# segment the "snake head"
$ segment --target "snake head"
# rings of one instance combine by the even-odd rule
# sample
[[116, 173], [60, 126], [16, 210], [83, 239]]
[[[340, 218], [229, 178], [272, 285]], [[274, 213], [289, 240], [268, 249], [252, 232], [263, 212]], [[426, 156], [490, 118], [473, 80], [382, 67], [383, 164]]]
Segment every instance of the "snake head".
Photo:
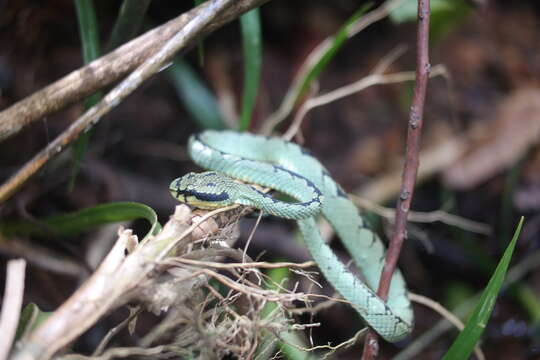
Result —
[[181, 202], [203, 209], [214, 209], [224, 207], [233, 204], [236, 196], [235, 183], [231, 178], [216, 172], [211, 171], [200, 173], [189, 173], [172, 181], [169, 187], [172, 196]]

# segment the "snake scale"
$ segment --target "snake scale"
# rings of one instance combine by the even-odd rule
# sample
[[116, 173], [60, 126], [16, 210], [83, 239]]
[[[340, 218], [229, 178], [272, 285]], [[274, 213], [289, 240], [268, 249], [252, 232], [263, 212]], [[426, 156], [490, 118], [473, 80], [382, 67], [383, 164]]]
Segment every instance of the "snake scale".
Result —
[[[378, 297], [372, 289], [377, 288], [384, 261], [385, 249], [377, 235], [369, 229], [355, 206], [342, 189], [332, 178], [324, 166], [303, 148], [293, 143], [277, 138], [230, 131], [217, 131], [209, 130], [190, 137], [188, 144], [188, 152], [195, 163], [211, 171], [198, 174], [190, 173], [173, 181], [170, 186], [171, 194], [180, 201], [200, 208], [211, 209], [230, 205], [235, 203], [254, 207], [276, 216], [296, 220], [307, 247], [325, 277], [332, 285], [356, 310], [364, 321], [387, 341], [397, 342], [411, 333], [413, 325], [413, 314], [404, 280], [399, 270], [394, 273], [387, 302]], [[353, 259], [364, 275], [365, 283], [352, 274], [323, 240], [314, 218], [321, 212], [335, 230]], [[233, 179], [270, 188], [291, 196], [299, 202], [284, 202], [260, 191], [252, 185], [238, 183]]]

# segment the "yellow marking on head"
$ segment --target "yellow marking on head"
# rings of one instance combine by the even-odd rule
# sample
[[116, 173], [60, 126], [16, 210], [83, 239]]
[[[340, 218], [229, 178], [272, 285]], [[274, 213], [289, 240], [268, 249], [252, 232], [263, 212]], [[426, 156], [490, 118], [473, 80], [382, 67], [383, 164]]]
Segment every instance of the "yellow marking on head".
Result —
[[183, 202], [194, 207], [202, 209], [211, 210], [223, 207], [223, 205], [219, 203], [213, 202], [202, 201], [194, 196], [184, 196], [184, 200]]

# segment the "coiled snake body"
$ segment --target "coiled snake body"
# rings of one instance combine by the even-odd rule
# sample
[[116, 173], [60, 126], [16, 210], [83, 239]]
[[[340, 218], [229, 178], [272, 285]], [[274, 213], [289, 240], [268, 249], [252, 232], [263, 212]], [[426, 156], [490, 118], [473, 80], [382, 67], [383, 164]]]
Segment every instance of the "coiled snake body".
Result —
[[[202, 208], [208, 209], [226, 206], [235, 203], [251, 206], [277, 216], [297, 220], [306, 245], [325, 277], [342, 296], [351, 303], [366, 323], [388, 341], [396, 342], [408, 335], [413, 328], [413, 315], [405, 283], [400, 272], [396, 271], [393, 276], [387, 303], [378, 297], [372, 289], [377, 288], [384, 261], [384, 246], [376, 234], [369, 229], [351, 201], [322, 165], [302, 147], [278, 138], [226, 131], [209, 131], [191, 137], [188, 144], [188, 152], [195, 163], [211, 171], [199, 174], [190, 173], [173, 181], [170, 186], [171, 194], [181, 201]], [[353, 275], [337, 257], [321, 237], [314, 218], [320, 211], [333, 227], [357, 265], [363, 272], [366, 284]], [[282, 202], [248, 184], [236, 183], [234, 179], [271, 188], [296, 198], [298, 202], [294, 203]]]

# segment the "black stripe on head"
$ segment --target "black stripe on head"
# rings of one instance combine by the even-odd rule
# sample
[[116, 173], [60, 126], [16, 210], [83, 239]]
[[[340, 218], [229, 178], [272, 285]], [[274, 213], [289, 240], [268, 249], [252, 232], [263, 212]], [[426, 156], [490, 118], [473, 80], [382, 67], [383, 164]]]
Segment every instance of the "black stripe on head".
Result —
[[177, 197], [179, 196], [178, 195], [182, 194], [186, 196], [192, 196], [198, 199], [199, 200], [209, 202], [219, 202], [227, 200], [230, 198], [228, 194], [224, 191], [220, 193], [208, 193], [200, 192], [192, 190], [177, 190]]

